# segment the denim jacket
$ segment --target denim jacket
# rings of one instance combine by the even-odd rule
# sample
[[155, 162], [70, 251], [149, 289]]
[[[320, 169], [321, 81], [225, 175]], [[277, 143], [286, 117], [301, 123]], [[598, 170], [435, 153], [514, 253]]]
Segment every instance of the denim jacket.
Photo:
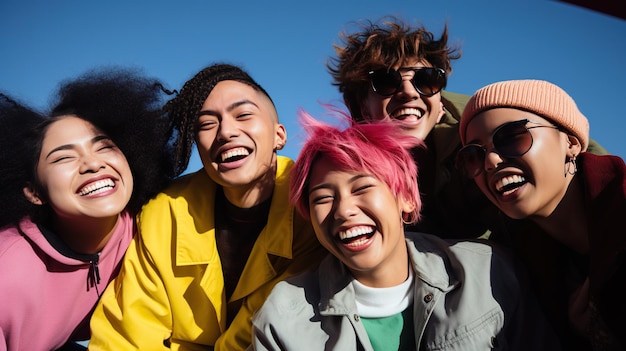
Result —
[[[413, 309], [416, 350], [560, 350], [552, 329], [547, 324], [535, 301], [529, 293], [523, 275], [518, 275], [508, 255], [487, 241], [469, 241], [451, 242], [423, 233], [407, 233], [407, 248], [415, 275]], [[339, 260], [329, 254], [316, 271], [305, 273], [277, 284], [263, 306], [253, 318], [253, 343], [256, 350], [373, 350], [357, 310], [351, 274]]]

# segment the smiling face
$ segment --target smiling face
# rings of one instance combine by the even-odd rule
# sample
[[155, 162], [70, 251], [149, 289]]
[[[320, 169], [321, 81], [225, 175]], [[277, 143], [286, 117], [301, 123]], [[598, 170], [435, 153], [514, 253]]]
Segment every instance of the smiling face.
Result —
[[342, 171], [340, 167], [323, 156], [314, 163], [311, 170], [308, 196], [309, 200], [310, 216], [315, 232], [320, 243], [335, 256], [344, 263], [356, 278], [365, 285], [376, 287], [394, 286], [406, 280], [408, 272], [408, 257], [402, 220], [402, 213], [412, 211], [413, 205], [395, 196], [387, 185], [371, 175], [354, 171]]
[[25, 194], [33, 203], [39, 204], [48, 203], [59, 220], [68, 220], [89, 218], [115, 218], [123, 211], [130, 200], [133, 188], [133, 179], [129, 165], [124, 155], [111, 139], [88, 122], [75, 116], [64, 116], [48, 126], [43, 139], [37, 167], [37, 176], [40, 189], [36, 191], [31, 187], [24, 188]]
[[[286, 132], [284, 126], [278, 123], [276, 111], [269, 98], [246, 84], [228, 80], [219, 82], [211, 92], [202, 106], [199, 117], [196, 138], [199, 154], [205, 169], [211, 178], [223, 187], [227, 197], [235, 204], [239, 202], [231, 198], [230, 193], [256, 193], [253, 197], [261, 201], [270, 196], [272, 188], [266, 185], [274, 183], [276, 160], [276, 150], [281, 148], [286, 143]], [[249, 207], [254, 204], [244, 204]]]
[[[415, 88], [410, 80], [415, 74], [413, 71], [406, 71], [401, 73], [403, 80], [401, 87], [396, 93], [390, 96], [386, 97], [379, 95], [370, 88], [367, 96], [361, 107], [362, 114], [366, 120], [380, 120], [389, 118], [396, 122], [406, 135], [412, 136], [424, 141], [436, 124], [440, 121], [443, 114], [443, 106], [441, 100], [441, 92], [429, 97], [421, 95]], [[424, 62], [411, 61], [406, 63], [401, 67], [430, 67], [432, 66]]]
[[[544, 128], [535, 126], [553, 126], [548, 120], [529, 112], [511, 108], [496, 108], [479, 113], [468, 124], [466, 133], [468, 144], [481, 144], [487, 151], [484, 164], [484, 171], [474, 177], [475, 182], [485, 195], [508, 216], [515, 219], [521, 219], [531, 216], [548, 217], [562, 200], [572, 178], [571, 174], [564, 174], [567, 158], [580, 152], [580, 146], [574, 138], [554, 128]], [[528, 119], [533, 142], [528, 152], [518, 157], [502, 157], [491, 143], [493, 132], [504, 123], [517, 121]]]

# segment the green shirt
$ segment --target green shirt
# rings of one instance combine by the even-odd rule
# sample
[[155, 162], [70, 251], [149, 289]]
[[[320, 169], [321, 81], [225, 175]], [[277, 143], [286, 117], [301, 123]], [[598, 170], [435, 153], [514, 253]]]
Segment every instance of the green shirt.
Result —
[[411, 304], [410, 306], [400, 313], [391, 316], [378, 318], [369, 318], [361, 317], [361, 320], [366, 330], [372, 346], [375, 351], [386, 351], [393, 350], [406, 351], [415, 350], [415, 332], [413, 323], [412, 312], [413, 308]]

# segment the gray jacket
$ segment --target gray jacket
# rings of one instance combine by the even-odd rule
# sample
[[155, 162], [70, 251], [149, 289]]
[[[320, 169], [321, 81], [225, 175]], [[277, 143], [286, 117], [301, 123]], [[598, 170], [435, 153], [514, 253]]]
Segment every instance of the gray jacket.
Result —
[[[416, 350], [560, 350], [555, 337], [522, 280], [518, 278], [512, 263], [504, 252], [485, 241], [446, 241], [431, 235], [407, 232], [407, 245], [415, 277], [413, 312], [415, 330]], [[366, 331], [358, 315], [353, 288], [350, 283], [353, 278], [344, 265], [330, 254], [322, 262], [316, 271], [305, 273], [277, 284], [263, 306], [253, 318], [253, 346], [258, 350], [373, 350]]]

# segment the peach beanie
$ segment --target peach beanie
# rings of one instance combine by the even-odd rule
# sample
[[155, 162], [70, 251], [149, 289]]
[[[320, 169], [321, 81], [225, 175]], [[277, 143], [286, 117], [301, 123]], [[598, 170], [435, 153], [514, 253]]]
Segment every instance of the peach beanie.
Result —
[[513, 80], [494, 83], [477, 90], [467, 103], [461, 118], [459, 130], [461, 140], [464, 145], [466, 141], [465, 133], [468, 123], [479, 113], [492, 108], [503, 107], [516, 108], [534, 113], [551, 121], [577, 137], [581, 143], [583, 152], [587, 149], [589, 137], [589, 124], [587, 119], [579, 110], [575, 102], [563, 89], [549, 82], [540, 80]]

